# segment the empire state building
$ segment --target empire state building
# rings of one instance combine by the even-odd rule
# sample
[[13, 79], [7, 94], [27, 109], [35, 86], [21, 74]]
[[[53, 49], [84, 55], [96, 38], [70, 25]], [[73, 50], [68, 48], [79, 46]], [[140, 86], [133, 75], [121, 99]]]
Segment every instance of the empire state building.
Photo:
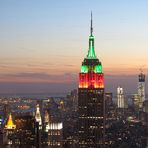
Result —
[[104, 75], [102, 71], [102, 65], [100, 61], [96, 56], [95, 51], [94, 40], [92, 22], [92, 13], [91, 15], [91, 24], [89, 40], [89, 46], [88, 53], [86, 57], [82, 62], [81, 71], [79, 74], [79, 78], [78, 99], [78, 106], [79, 120], [78, 118], [79, 124], [79, 147], [82, 148], [99, 148], [103, 146], [103, 142], [104, 122]]

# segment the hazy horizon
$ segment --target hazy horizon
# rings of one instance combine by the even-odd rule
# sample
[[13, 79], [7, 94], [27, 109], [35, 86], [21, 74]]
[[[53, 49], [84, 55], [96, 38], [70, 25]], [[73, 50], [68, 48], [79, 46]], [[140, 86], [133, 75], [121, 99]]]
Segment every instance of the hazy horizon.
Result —
[[[0, 83], [0, 94], [17, 94], [22, 93], [26, 94], [27, 93], [31, 94], [32, 93], [69, 93], [71, 90], [79, 88], [78, 87], [78, 79], [77, 81], [75, 76], [71, 82], [63, 83], [42, 83], [13, 83]], [[105, 92], [111, 92], [116, 93], [116, 90], [118, 86], [119, 86], [123, 87], [125, 95], [126, 94], [133, 94], [137, 93], [138, 81], [138, 76], [136, 75], [124, 75], [120, 76], [108, 75], [106, 76], [105, 74]], [[148, 84], [146, 79], [146, 94], [148, 91]], [[46, 78], [47, 80], [48, 82], [48, 78]]]

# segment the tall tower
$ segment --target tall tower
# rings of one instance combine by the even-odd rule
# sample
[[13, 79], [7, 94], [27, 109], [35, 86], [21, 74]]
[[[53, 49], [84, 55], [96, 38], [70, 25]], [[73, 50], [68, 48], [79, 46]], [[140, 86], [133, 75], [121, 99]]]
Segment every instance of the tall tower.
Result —
[[138, 90], [138, 94], [140, 98], [139, 107], [141, 108], [143, 103], [145, 100], [145, 76], [142, 71], [141, 69], [141, 73], [139, 75]]
[[79, 123], [79, 147], [88, 148], [88, 147], [95, 148], [101, 147], [103, 145], [103, 141], [104, 121], [104, 75], [102, 72], [102, 65], [98, 58], [96, 56], [94, 48], [94, 40], [92, 22], [92, 13], [91, 15], [91, 23], [89, 41], [89, 47], [87, 57], [83, 60], [81, 68], [81, 72], [79, 74], [79, 78], [78, 99], [78, 103]]
[[36, 122], [40, 123], [39, 124], [39, 129], [43, 128], [42, 127], [42, 122], [41, 115], [40, 111], [39, 104], [38, 105], [37, 103], [35, 116]]
[[117, 104], [118, 108], [125, 108], [125, 104], [124, 95], [123, 88], [119, 86], [117, 89]]

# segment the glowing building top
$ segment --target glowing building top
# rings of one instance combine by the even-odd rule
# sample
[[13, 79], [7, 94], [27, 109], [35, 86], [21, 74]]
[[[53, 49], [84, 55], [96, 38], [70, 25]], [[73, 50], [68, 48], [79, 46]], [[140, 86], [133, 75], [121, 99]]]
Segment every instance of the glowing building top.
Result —
[[91, 25], [90, 30], [89, 43], [89, 48], [87, 56], [88, 59], [96, 59], [96, 57], [94, 47], [94, 39], [93, 32], [92, 19], [92, 12], [91, 14]]
[[89, 43], [89, 47], [87, 57], [85, 58], [84, 59], [82, 63], [81, 70], [79, 77], [80, 78], [79, 81], [79, 88], [104, 88], [104, 77], [102, 71], [102, 65], [98, 58], [96, 56], [95, 52], [93, 31], [92, 22], [92, 12], [91, 14], [91, 25], [90, 30]]
[[16, 127], [16, 126], [13, 121], [12, 118], [12, 116], [10, 112], [7, 123], [5, 126], [5, 129], [15, 129]]
[[78, 121], [79, 125], [78, 129], [78, 133], [79, 147], [82, 148], [92, 147], [93, 148], [99, 147], [103, 147], [103, 143], [104, 121], [104, 75], [102, 71], [102, 65], [98, 58], [96, 56], [95, 52], [93, 31], [92, 22], [92, 12], [91, 14], [91, 23], [89, 39], [89, 47], [87, 56], [84, 59], [81, 66], [81, 71], [79, 74], [79, 78], [78, 99], [78, 117], [79, 115]]
[[35, 116], [36, 122], [40, 123], [39, 124], [39, 126], [42, 126], [42, 121], [40, 111], [39, 104], [37, 104], [36, 108], [36, 112]]
[[62, 130], [63, 128], [63, 123], [61, 122], [57, 123], [49, 123], [49, 130]]

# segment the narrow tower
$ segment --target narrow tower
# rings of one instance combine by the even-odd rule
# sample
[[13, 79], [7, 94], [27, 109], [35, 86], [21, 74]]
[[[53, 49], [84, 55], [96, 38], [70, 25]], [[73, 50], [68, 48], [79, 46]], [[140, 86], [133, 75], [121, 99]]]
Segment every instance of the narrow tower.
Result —
[[145, 76], [142, 71], [141, 69], [141, 73], [139, 75], [138, 90], [138, 93], [140, 101], [139, 99], [139, 107], [142, 108], [142, 105], [145, 100]]
[[89, 41], [89, 47], [87, 57], [83, 60], [81, 68], [81, 72], [79, 74], [79, 79], [78, 98], [78, 102], [79, 122], [79, 147], [82, 148], [87, 148], [89, 147], [94, 148], [98, 148], [102, 146], [103, 144], [104, 116], [104, 75], [102, 72], [102, 65], [98, 58], [96, 56], [94, 48], [94, 40], [92, 22], [92, 12], [91, 15], [91, 23]]
[[117, 104], [118, 108], [125, 108], [125, 104], [124, 95], [123, 88], [119, 86], [117, 89]]
[[39, 129], [43, 128], [42, 127], [42, 121], [40, 112], [39, 103], [38, 105], [37, 103], [35, 116], [36, 122], [40, 123], [39, 124]]

